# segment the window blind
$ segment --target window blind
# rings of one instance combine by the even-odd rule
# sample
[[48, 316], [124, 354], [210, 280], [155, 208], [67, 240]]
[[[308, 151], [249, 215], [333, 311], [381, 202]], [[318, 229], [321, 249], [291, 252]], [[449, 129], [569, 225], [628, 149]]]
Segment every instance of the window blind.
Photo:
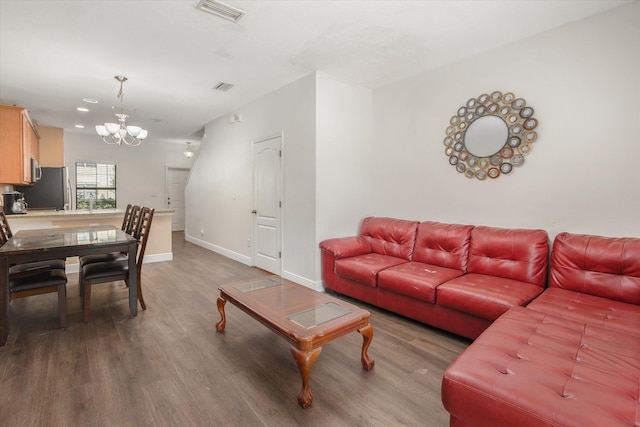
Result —
[[108, 163], [88, 162], [76, 162], [76, 203], [78, 209], [89, 209], [90, 205], [90, 200], [94, 199], [94, 208], [99, 209], [112, 209], [116, 208], [116, 165]]

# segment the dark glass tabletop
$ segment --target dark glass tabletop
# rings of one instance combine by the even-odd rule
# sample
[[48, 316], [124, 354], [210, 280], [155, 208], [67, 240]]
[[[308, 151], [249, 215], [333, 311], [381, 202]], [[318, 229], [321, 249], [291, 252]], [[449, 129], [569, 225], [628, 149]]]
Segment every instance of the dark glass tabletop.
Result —
[[111, 245], [121, 243], [127, 243], [134, 238], [113, 225], [96, 225], [94, 226], [85, 226], [43, 229], [25, 230], [20, 230], [0, 248], [0, 255], [6, 255], [12, 253], [27, 251], [55, 249], [63, 247], [67, 248], [89, 246]]

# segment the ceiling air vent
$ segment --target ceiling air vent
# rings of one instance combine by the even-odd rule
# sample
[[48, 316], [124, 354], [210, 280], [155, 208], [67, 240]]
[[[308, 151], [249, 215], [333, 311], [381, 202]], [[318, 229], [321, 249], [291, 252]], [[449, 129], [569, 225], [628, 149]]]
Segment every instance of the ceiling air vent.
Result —
[[234, 85], [230, 83], [220, 82], [214, 88], [214, 90], [224, 91], [225, 92], [229, 90], [234, 87]]
[[200, 0], [196, 6], [197, 9], [213, 14], [217, 16], [235, 23], [239, 21], [245, 14], [243, 11], [230, 6], [216, 0]]

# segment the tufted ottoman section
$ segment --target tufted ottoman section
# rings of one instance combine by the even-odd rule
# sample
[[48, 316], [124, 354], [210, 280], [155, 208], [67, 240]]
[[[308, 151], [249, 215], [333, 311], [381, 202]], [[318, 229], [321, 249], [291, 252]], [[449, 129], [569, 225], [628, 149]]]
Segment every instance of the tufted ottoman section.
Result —
[[593, 427], [640, 426], [639, 388], [640, 383], [640, 337], [546, 314], [521, 307], [514, 307], [493, 323], [445, 372], [442, 385], [442, 401], [451, 416], [451, 426], [558, 426]]

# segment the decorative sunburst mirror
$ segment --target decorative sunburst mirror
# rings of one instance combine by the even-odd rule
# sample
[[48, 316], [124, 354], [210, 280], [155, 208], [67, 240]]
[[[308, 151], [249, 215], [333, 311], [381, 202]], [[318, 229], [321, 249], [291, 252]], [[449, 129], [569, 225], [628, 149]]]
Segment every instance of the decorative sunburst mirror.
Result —
[[484, 180], [488, 177], [494, 179], [502, 175], [510, 174], [525, 163], [525, 157], [529, 155], [537, 138], [538, 121], [533, 117], [534, 109], [526, 104], [525, 99], [516, 97], [512, 92], [503, 93], [499, 91], [495, 91], [490, 94], [483, 94], [476, 98], [469, 99], [450, 120], [450, 124], [445, 131], [444, 146], [450, 164], [460, 173], [469, 178]]

